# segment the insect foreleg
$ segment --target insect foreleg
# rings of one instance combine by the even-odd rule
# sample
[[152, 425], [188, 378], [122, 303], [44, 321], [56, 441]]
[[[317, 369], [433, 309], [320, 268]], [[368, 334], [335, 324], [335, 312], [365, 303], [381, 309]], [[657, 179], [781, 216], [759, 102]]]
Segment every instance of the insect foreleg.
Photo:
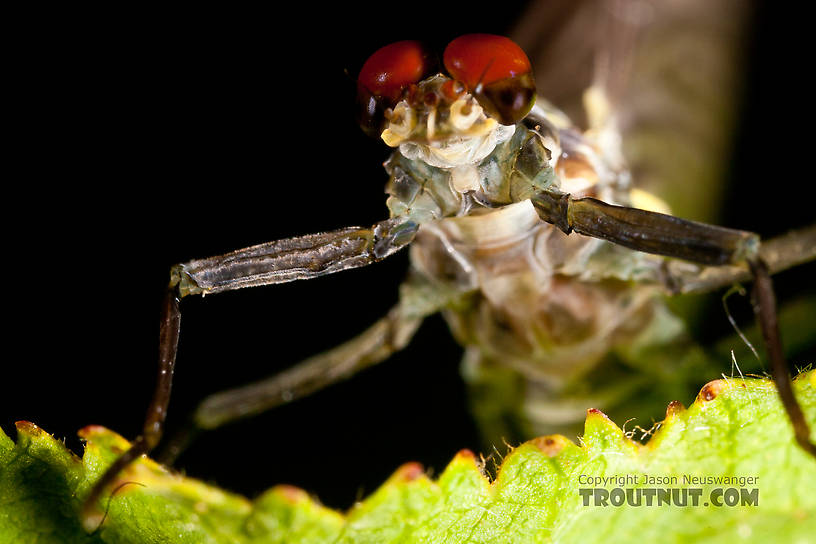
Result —
[[[671, 294], [682, 294], [707, 292], [751, 279], [753, 274], [745, 262], [729, 265], [707, 266], [679, 260], [666, 261], [666, 285]], [[816, 259], [816, 224], [802, 229], [794, 230], [773, 239], [762, 241], [759, 250], [759, 257], [766, 263], [771, 275]]]
[[94, 485], [84, 502], [82, 512], [83, 525], [89, 532], [98, 528], [103, 519], [103, 514], [97, 510], [97, 503], [107, 488], [114, 482], [121, 471], [140, 456], [149, 452], [156, 446], [161, 438], [169, 400], [179, 334], [180, 318], [179, 300], [186, 295], [218, 293], [245, 287], [259, 286], [311, 278], [370, 264], [385, 258], [410, 243], [413, 239], [418, 227], [414, 222], [390, 218], [369, 228], [351, 227], [330, 232], [291, 238], [254, 246], [220, 256], [191, 261], [172, 267], [170, 284], [164, 300], [160, 328], [158, 379], [145, 421], [142, 435], [136, 438], [131, 447], [114, 462]]
[[285, 239], [261, 244], [216, 257], [190, 261], [173, 267], [171, 271], [171, 282], [176, 283], [181, 296], [192, 294], [212, 294], [247, 287], [267, 285], [316, 277], [370, 264], [388, 256], [411, 242], [418, 228], [417, 223], [396, 218], [379, 222], [370, 228], [352, 227], [335, 231]]
[[756, 256], [759, 248], [759, 236], [753, 233], [695, 222], [656, 212], [608, 204], [593, 198], [573, 198], [567, 194], [543, 191], [531, 199], [540, 217], [568, 234], [572, 231], [585, 235], [603, 239], [639, 251], [678, 258], [709, 265], [721, 265], [746, 261]]
[[178, 296], [172, 284], [168, 289], [163, 300], [160, 327], [158, 375], [153, 397], [150, 403], [141, 435], [135, 439], [130, 448], [117, 459], [94, 485], [84, 502], [82, 512], [82, 522], [87, 531], [92, 531], [99, 527], [105, 516], [95, 506], [103, 493], [114, 481], [122, 470], [142, 455], [152, 450], [158, 443], [161, 438], [168, 405], [169, 403], [180, 328], [180, 320], [181, 316]]
[[772, 373], [781, 399], [794, 429], [794, 433], [798, 444], [816, 458], [816, 445], [810, 439], [810, 429], [803, 412], [794, 395], [788, 373], [788, 369], [784, 357], [779, 330], [774, 289], [767, 265], [763, 260], [748, 261], [754, 277], [754, 310], [759, 322], [772, 367]]
[[781, 399], [793, 426], [797, 442], [806, 451], [816, 458], [816, 446], [810, 439], [810, 430], [803, 413], [793, 394], [778, 329], [776, 303], [768, 266], [761, 256], [758, 234], [690, 221], [655, 212], [608, 204], [592, 198], [573, 198], [568, 194], [549, 191], [542, 191], [531, 199], [540, 217], [568, 234], [573, 231], [612, 242], [635, 250], [687, 260], [708, 265], [723, 265], [747, 262], [754, 280], [755, 310], [763, 333], [775, 383]]

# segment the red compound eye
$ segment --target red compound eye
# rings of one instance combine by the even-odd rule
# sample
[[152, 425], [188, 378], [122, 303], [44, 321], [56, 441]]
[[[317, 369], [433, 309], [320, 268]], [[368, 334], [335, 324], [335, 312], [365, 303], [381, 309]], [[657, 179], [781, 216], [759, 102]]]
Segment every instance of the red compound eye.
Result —
[[388, 98], [394, 101], [398, 100], [403, 89], [410, 84], [419, 82], [428, 73], [430, 56], [422, 44], [417, 41], [407, 40], [393, 43], [380, 49], [370, 56], [363, 66], [358, 77], [358, 83], [373, 95]]
[[435, 64], [426, 48], [418, 41], [407, 40], [390, 44], [378, 50], [365, 62], [358, 77], [358, 100], [359, 110], [358, 121], [365, 132], [375, 135], [381, 128], [385, 109], [392, 107], [399, 101], [405, 89], [411, 85], [419, 82], [433, 71]]
[[444, 65], [451, 77], [463, 83], [476, 98], [484, 109], [501, 123], [508, 125], [516, 123], [526, 116], [535, 101], [535, 85], [529, 60], [521, 48], [507, 37], [488, 34], [469, 34], [459, 37], [448, 44], [443, 56]]

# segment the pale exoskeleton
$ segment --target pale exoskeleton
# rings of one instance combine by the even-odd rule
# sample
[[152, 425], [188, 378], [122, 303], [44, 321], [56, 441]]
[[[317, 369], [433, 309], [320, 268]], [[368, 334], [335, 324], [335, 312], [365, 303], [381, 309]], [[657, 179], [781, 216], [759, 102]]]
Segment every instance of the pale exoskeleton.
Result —
[[[496, 413], [480, 415], [490, 435], [509, 435], [502, 422], [511, 414], [526, 427], [519, 434], [573, 429], [590, 406], [610, 411], [653, 381], [651, 375], [691, 375], [697, 363], [692, 347], [690, 358], [679, 361], [671, 345], [686, 345], [681, 325], [664, 307], [659, 296], [668, 292], [713, 289], [748, 276], [747, 260], [763, 289], [763, 323], [774, 347], [773, 305], [766, 267], [774, 270], [797, 263], [803, 256], [777, 252], [750, 233], [684, 221], [664, 214], [660, 200], [633, 189], [612, 132], [576, 130], [567, 117], [540, 98], [534, 108], [528, 62], [501, 38], [472, 34], [451, 43], [511, 51], [507, 63], [491, 52], [486, 63], [467, 65], [485, 55], [453, 50], [446, 74], [424, 64], [390, 96], [388, 89], [371, 88], [378, 77], [360, 78], [374, 99], [366, 111], [383, 140], [396, 151], [385, 165], [391, 177], [388, 185], [390, 218], [367, 228], [350, 228], [259, 245], [222, 256], [183, 263], [173, 268], [163, 316], [159, 384], [143, 434], [98, 484], [88, 503], [87, 521], [93, 527], [95, 502], [120, 469], [158, 443], [165, 415], [180, 323], [179, 298], [311, 278], [376, 262], [411, 244], [412, 271], [401, 289], [400, 304], [356, 339], [261, 383], [211, 396], [195, 414], [198, 428], [212, 428], [292, 400], [348, 376], [406, 346], [424, 317], [442, 311], [465, 350], [465, 376], [476, 387], [524, 378], [523, 389], [511, 383]], [[375, 63], [374, 72], [390, 73], [404, 49], [412, 59], [424, 58], [419, 44], [403, 42]], [[655, 253], [697, 261], [710, 269], [654, 257]], [[527, 67], [496, 76], [489, 71], [518, 63]], [[604, 110], [604, 97], [589, 95], [590, 109]], [[725, 276], [716, 277], [719, 265], [735, 265]], [[491, 84], [513, 83], [507, 88], [492, 94]], [[802, 446], [801, 422], [795, 421]]]

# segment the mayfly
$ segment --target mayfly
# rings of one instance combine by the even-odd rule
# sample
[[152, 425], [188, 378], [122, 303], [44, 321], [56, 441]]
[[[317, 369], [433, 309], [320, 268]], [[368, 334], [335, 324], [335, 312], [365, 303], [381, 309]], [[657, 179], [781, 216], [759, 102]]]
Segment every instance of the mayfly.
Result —
[[307, 394], [349, 376], [406, 346], [424, 318], [442, 311], [458, 341], [466, 347], [465, 368], [482, 377], [506, 366], [531, 378], [542, 404], [530, 412], [532, 425], [550, 428], [573, 423], [588, 406], [568, 388], [593, 375], [592, 397], [603, 409], [625, 398], [612, 381], [620, 368], [597, 368], [607, 353], [616, 348], [624, 361], [656, 346], [652, 331], [661, 330], [662, 347], [680, 336], [658, 294], [711, 290], [751, 276], [755, 283], [758, 316], [769, 350], [774, 376], [800, 446], [815, 454], [806, 422], [791, 392], [776, 325], [774, 297], [769, 274], [805, 258], [799, 251], [779, 251], [785, 244], [760, 244], [756, 234], [683, 220], [665, 213], [659, 201], [633, 189], [607, 119], [603, 96], [589, 96], [595, 129], [582, 134], [562, 113], [537, 96], [530, 62], [520, 47], [505, 37], [472, 33], [450, 41], [437, 65], [434, 53], [417, 41], [400, 41], [379, 49], [364, 65], [358, 78], [361, 127], [396, 150], [387, 162], [390, 217], [373, 225], [289, 238], [174, 266], [162, 313], [158, 382], [142, 433], [96, 484], [85, 505], [85, 524], [95, 527], [97, 502], [122, 469], [139, 456], [152, 450], [161, 438], [169, 397], [180, 327], [181, 298], [313, 278], [372, 264], [410, 246], [412, 266], [396, 307], [359, 336], [267, 381], [208, 397], [194, 415], [199, 428], [213, 428]]

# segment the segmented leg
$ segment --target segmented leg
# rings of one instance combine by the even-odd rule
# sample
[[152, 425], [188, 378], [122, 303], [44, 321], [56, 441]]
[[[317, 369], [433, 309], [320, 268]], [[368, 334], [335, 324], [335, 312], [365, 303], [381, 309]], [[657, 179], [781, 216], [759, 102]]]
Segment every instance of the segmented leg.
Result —
[[316, 277], [377, 262], [392, 254], [411, 242], [418, 228], [413, 222], [390, 219], [378, 223], [370, 228], [352, 227], [331, 232], [291, 238], [250, 247], [224, 255], [177, 265], [171, 270], [171, 281], [164, 302], [160, 327], [159, 358], [159, 374], [142, 433], [127, 451], [112, 464], [94, 486], [83, 504], [82, 521], [87, 530], [95, 530], [103, 520], [103, 515], [96, 506], [105, 491], [116, 479], [119, 473], [138, 457], [151, 451], [160, 441], [169, 401], [180, 327], [179, 299], [186, 295], [218, 293], [241, 288], [268, 285]]
[[104, 514], [96, 509], [97, 503], [106, 489], [112, 484], [120, 472], [132, 462], [155, 447], [162, 436], [163, 426], [169, 403], [180, 328], [180, 315], [179, 299], [172, 285], [167, 291], [163, 302], [160, 327], [158, 377], [154, 392], [144, 424], [142, 434], [132, 443], [131, 448], [118, 458], [95, 484], [83, 505], [82, 520], [87, 531], [94, 531], [104, 519]]
[[[752, 273], [746, 262], [727, 265], [707, 266], [679, 260], [671, 260], [666, 263], [666, 281], [668, 289], [674, 294], [681, 294], [708, 292], [740, 282], [752, 280]], [[800, 229], [794, 230], [778, 237], [762, 242], [759, 248], [759, 258], [768, 265], [771, 274], [775, 274], [787, 269], [816, 259], [816, 224]]]
[[753, 278], [756, 304], [755, 311], [760, 323], [772, 369], [772, 375], [784, 407], [793, 426], [797, 444], [816, 458], [816, 444], [811, 442], [809, 426], [793, 393], [778, 329], [775, 297], [767, 263], [761, 258], [758, 234], [690, 221], [659, 213], [608, 204], [592, 198], [572, 198], [568, 193], [540, 192], [532, 200], [540, 217], [568, 234], [573, 231], [586, 235], [607, 240], [635, 250], [682, 259], [708, 265], [723, 265], [747, 262]]
[[195, 412], [194, 419], [195, 425], [202, 429], [212, 429], [241, 418], [257, 414], [308, 395], [327, 386], [350, 377], [361, 370], [384, 360], [408, 344], [422, 321], [422, 317], [415, 316], [407, 317], [400, 306], [396, 306], [388, 314], [355, 338], [330, 350], [312, 357], [285, 371], [260, 382], [214, 394], [204, 399]]
[[803, 412], [794, 395], [783, 352], [777, 317], [775, 295], [770, 275], [766, 264], [763, 260], [749, 261], [754, 279], [754, 310], [759, 322], [772, 367], [772, 371], [778, 392], [794, 429], [794, 433], [797, 443], [806, 451], [816, 458], [816, 445], [810, 439], [810, 429]]

